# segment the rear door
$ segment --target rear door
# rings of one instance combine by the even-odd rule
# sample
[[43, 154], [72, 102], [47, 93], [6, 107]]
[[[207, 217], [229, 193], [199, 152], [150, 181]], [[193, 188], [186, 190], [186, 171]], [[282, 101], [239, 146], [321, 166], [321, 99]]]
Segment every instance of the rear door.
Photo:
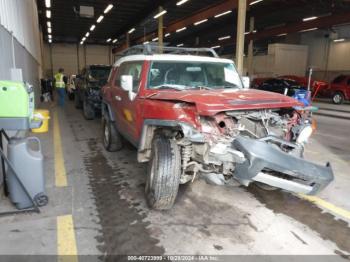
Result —
[[[139, 89], [141, 81], [141, 76], [143, 65], [143, 61], [133, 61], [131, 62], [125, 62], [120, 65], [117, 72], [113, 83], [112, 100], [112, 106], [114, 111], [116, 123], [118, 129], [122, 134], [125, 137], [132, 143], [137, 146], [137, 142], [139, 134], [138, 129], [140, 116], [138, 116], [140, 109], [140, 100], [137, 94], [138, 94]], [[133, 97], [130, 97], [129, 92], [125, 91], [121, 88], [121, 75], [129, 75], [133, 76]]]

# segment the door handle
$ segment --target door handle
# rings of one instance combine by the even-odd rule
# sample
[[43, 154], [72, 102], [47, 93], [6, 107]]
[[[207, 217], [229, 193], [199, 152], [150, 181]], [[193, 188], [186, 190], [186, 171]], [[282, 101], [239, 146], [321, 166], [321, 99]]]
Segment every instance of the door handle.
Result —
[[115, 96], [115, 98], [117, 101], [121, 101], [123, 99], [119, 96]]

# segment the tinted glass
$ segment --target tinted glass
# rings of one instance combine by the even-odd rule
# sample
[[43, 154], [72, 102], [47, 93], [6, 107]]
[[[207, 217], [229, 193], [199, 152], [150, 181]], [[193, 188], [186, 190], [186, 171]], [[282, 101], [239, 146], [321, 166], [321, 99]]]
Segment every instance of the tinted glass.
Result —
[[111, 67], [91, 67], [89, 72], [89, 76], [91, 80], [107, 80], [111, 69]]
[[336, 77], [333, 81], [334, 84], [338, 84], [342, 82], [343, 82], [346, 77], [346, 76], [341, 75], [341, 76]]

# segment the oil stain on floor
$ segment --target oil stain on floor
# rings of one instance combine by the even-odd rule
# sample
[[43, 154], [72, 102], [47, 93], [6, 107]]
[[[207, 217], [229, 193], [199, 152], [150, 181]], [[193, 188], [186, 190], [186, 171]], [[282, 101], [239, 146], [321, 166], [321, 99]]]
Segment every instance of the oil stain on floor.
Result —
[[[159, 241], [152, 237], [147, 228], [149, 223], [143, 221], [146, 216], [137, 211], [137, 206], [131, 204], [126, 200], [120, 197], [119, 193], [126, 185], [122, 178], [126, 175], [122, 168], [118, 168], [118, 166], [111, 167], [106, 158], [101, 152], [101, 147], [96, 139], [91, 139], [87, 140], [89, 152], [85, 157], [84, 162], [87, 168], [90, 184], [98, 215], [102, 229], [97, 239], [101, 244], [99, 247], [100, 251], [107, 256], [120, 255], [138, 255], [164, 254], [164, 249], [159, 245]], [[114, 256], [113, 261], [117, 260]]]

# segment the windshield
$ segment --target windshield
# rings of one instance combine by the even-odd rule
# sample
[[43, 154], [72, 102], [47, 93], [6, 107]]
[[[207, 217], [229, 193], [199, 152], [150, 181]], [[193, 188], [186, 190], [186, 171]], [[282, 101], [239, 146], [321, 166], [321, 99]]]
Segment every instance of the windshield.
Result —
[[242, 82], [233, 64], [234, 63], [200, 62], [196, 62], [158, 61], [152, 63], [149, 74], [148, 89], [158, 89], [165, 88], [181, 90], [196, 89], [212, 89], [235, 88], [242, 88]]
[[90, 80], [107, 80], [110, 72], [111, 67], [99, 67], [97, 68], [91, 68], [90, 71], [90, 75], [89, 73]]

